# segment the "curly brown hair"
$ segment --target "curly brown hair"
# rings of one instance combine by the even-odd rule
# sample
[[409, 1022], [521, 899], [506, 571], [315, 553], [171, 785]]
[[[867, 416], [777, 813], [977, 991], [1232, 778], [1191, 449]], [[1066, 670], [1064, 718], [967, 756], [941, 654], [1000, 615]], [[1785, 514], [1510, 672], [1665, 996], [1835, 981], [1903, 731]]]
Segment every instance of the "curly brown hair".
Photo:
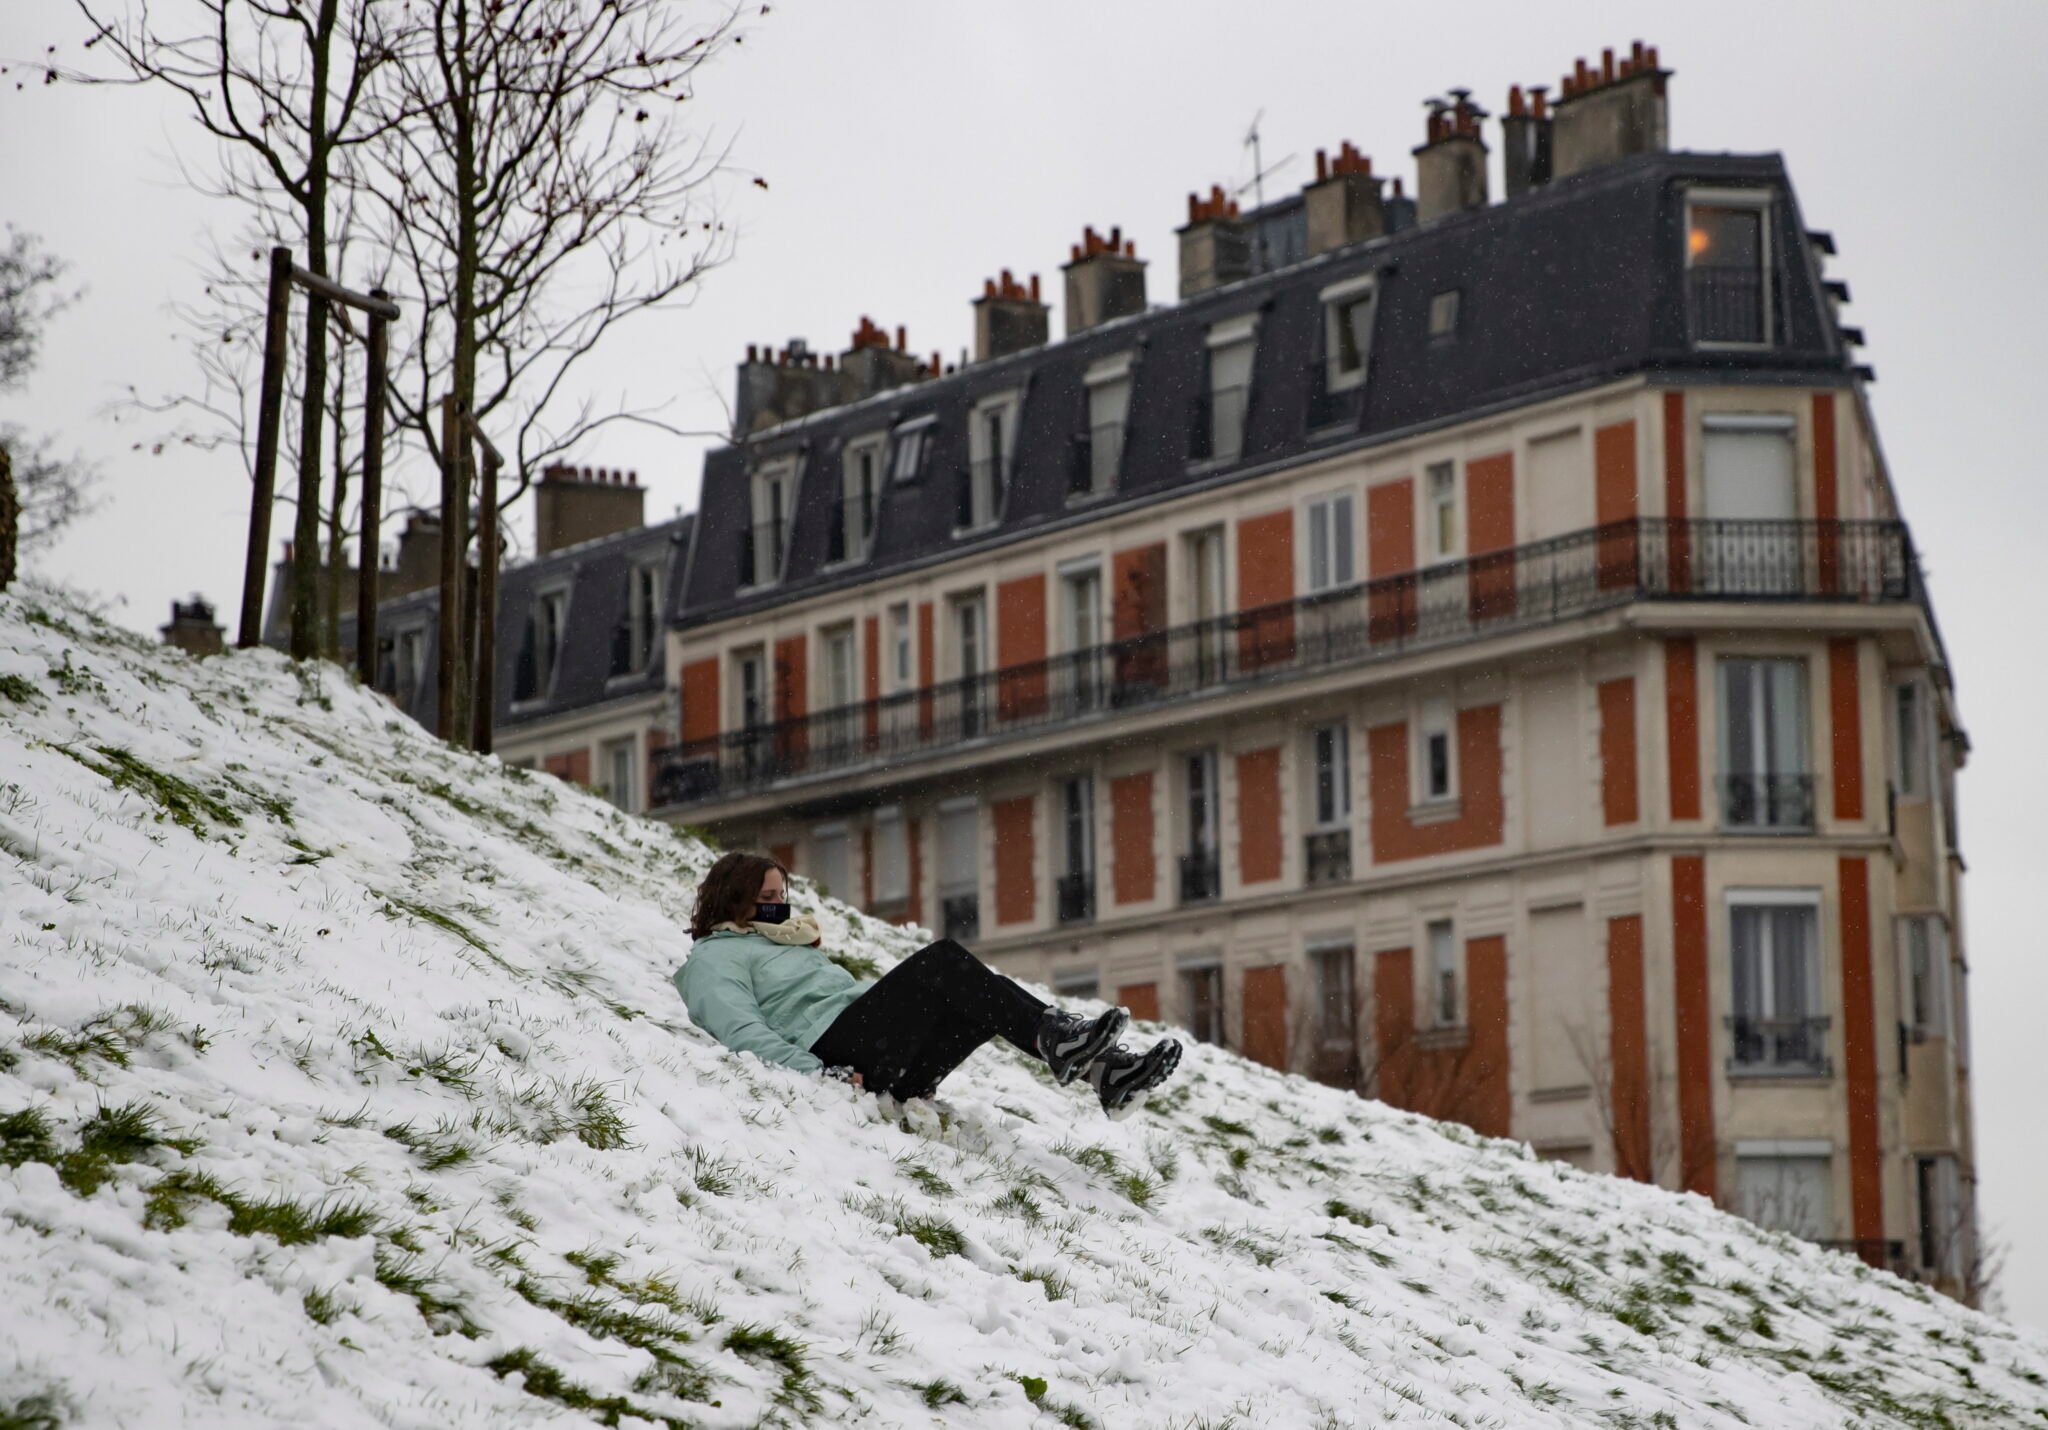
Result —
[[750, 919], [762, 885], [768, 872], [778, 869], [788, 878], [789, 870], [777, 860], [765, 854], [735, 851], [722, 855], [713, 865], [700, 884], [691, 923], [692, 938], [704, 938], [723, 922], [744, 923]]

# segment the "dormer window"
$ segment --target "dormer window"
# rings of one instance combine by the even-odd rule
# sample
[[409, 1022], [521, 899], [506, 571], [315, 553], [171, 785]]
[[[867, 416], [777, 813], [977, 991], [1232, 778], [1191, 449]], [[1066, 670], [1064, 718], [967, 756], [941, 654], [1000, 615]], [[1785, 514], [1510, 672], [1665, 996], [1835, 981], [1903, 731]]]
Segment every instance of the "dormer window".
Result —
[[754, 473], [751, 490], [751, 525], [743, 535], [739, 576], [742, 587], [770, 586], [780, 579], [787, 546], [794, 491], [796, 464], [792, 457], [766, 464]]
[[878, 502], [883, 455], [880, 437], [849, 442], [842, 459], [841, 492], [835, 507], [829, 542], [828, 561], [835, 562], [863, 560], [868, 555], [873, 533]]
[[1770, 242], [1770, 200], [1763, 193], [1695, 191], [1688, 197], [1686, 235], [1687, 296], [1693, 343], [1703, 347], [1768, 347], [1775, 344]]
[[1376, 294], [1375, 280], [1368, 276], [1323, 290], [1325, 388], [1329, 393], [1353, 389], [1364, 383], [1370, 351], [1370, 339]]
[[635, 565], [628, 571], [625, 611], [615, 631], [610, 674], [613, 678], [645, 672], [653, 658], [660, 617], [660, 565], [649, 560]]
[[892, 480], [899, 485], [911, 484], [917, 481], [924, 467], [935, 425], [935, 419], [928, 416], [902, 423], [893, 433], [890, 471]]
[[1017, 394], [1009, 393], [982, 400], [973, 410], [970, 421], [970, 463], [967, 479], [957, 496], [956, 527], [962, 530], [977, 530], [992, 525], [1000, 519], [1006, 496], [1014, 449]]
[[1085, 374], [1089, 427], [1078, 444], [1069, 482], [1069, 496], [1081, 497], [1105, 494], [1116, 488], [1120, 472], [1131, 395], [1132, 353], [1126, 352], [1093, 364]]
[[1251, 312], [1214, 325], [1207, 335], [1207, 375], [1202, 416], [1193, 435], [1196, 448], [1192, 456], [1219, 462], [1234, 461], [1242, 454], [1255, 359], [1257, 314]]
[[568, 589], [562, 587], [537, 593], [529, 612], [521, 654], [515, 676], [513, 696], [516, 701], [544, 700], [551, 692], [564, 640]]

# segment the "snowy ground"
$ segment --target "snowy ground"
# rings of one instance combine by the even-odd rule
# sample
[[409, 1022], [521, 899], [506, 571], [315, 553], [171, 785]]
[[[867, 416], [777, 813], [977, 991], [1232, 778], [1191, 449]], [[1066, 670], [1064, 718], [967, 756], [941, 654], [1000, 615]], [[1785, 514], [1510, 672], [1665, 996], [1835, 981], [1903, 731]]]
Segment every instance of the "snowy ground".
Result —
[[[538, 1424], [1107, 1426], [2048, 1426], [2048, 1342], [1847, 1260], [1752, 1228], [1698, 1201], [1575, 1170], [1195, 1047], [1172, 1094], [1118, 1125], [1000, 1044], [947, 1083], [947, 1105], [891, 1121], [854, 1091], [729, 1055], [691, 1027], [670, 983], [704, 848], [555, 781], [449, 752], [337, 672], [265, 652], [197, 663], [96, 621], [59, 594], [35, 588], [0, 597], [0, 1425], [493, 1427]], [[836, 951], [884, 967], [915, 944], [797, 886]]]

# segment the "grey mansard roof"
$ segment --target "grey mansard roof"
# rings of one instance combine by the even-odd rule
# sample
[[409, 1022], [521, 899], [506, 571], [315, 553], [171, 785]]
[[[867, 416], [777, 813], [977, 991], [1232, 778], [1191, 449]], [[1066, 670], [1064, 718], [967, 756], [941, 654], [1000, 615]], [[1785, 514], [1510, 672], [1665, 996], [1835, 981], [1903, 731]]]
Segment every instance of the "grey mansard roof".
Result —
[[[1325, 451], [1378, 442], [1635, 373], [1849, 384], [1855, 369], [1829, 309], [1781, 158], [1653, 153], [1585, 172], [1513, 198], [1327, 254], [1038, 348], [787, 423], [707, 455], [688, 578], [672, 591], [671, 620], [684, 627], [714, 621], [1008, 542], [1207, 484], [1229, 482]], [[1701, 351], [1689, 343], [1684, 260], [1686, 187], [1760, 188], [1773, 193], [1772, 272], [1779, 340], [1769, 351]], [[915, 485], [883, 484], [872, 549], [864, 561], [824, 570], [844, 443], [925, 416], [935, 418], [933, 446]], [[1205, 334], [1214, 323], [1255, 310], [1261, 317], [1243, 456], [1227, 465], [1191, 464], [1186, 454], [1195, 403], [1204, 383]], [[1369, 272], [1382, 275], [1364, 398], [1339, 421], [1309, 431], [1305, 418], [1322, 345], [1322, 289]], [[995, 527], [955, 537], [954, 485], [968, 463], [967, 415], [982, 396], [1024, 388], [1006, 506]], [[1094, 361], [1136, 349], [1122, 471], [1114, 493], [1069, 503], [1067, 462], [1087, 420], [1084, 374]], [[738, 584], [743, 525], [751, 519], [748, 474], [761, 463], [794, 454], [801, 458], [785, 577], [766, 590]], [[1432, 342], [1428, 329], [1431, 298], [1451, 288], [1461, 292], [1456, 337]]]

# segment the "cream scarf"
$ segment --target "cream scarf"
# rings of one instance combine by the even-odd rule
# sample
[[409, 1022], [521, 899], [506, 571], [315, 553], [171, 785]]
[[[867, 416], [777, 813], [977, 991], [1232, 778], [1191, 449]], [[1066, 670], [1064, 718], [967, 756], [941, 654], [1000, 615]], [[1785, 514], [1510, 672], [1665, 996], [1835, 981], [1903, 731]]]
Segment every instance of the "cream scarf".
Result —
[[781, 924], [762, 924], [747, 922], [724, 921], [714, 926], [714, 930], [756, 934], [784, 946], [816, 946], [822, 942], [822, 932], [816, 921], [807, 914], [792, 914], [791, 918]]

